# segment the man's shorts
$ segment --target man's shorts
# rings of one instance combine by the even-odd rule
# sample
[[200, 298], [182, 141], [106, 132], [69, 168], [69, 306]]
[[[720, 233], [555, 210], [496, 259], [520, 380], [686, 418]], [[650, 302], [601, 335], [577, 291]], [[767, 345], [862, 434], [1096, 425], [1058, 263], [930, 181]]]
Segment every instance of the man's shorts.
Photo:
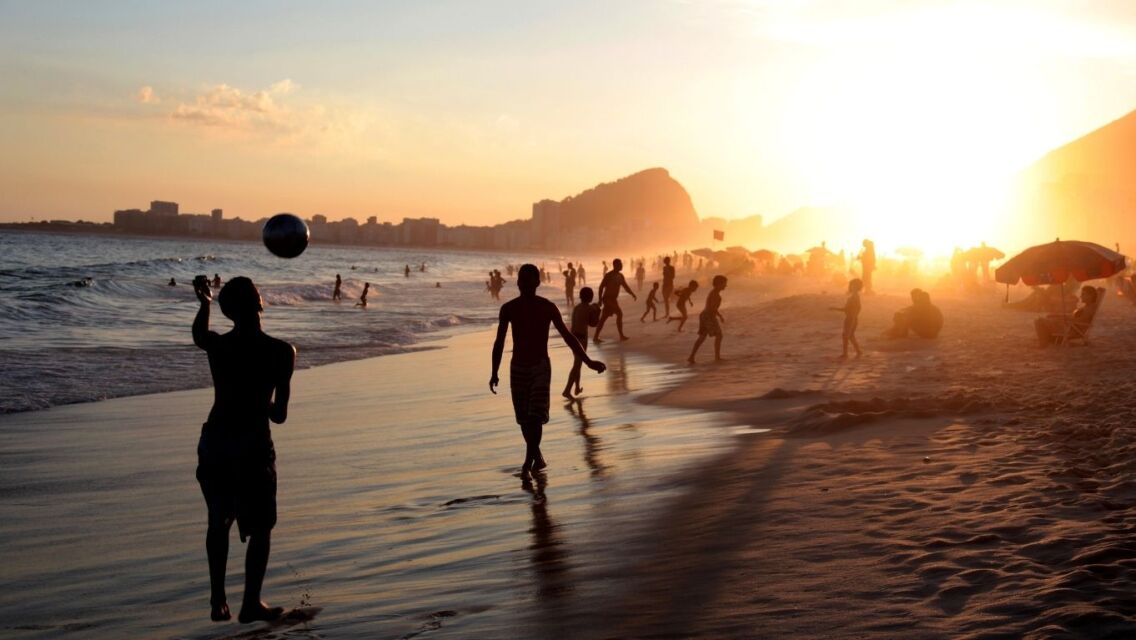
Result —
[[711, 336], [718, 337], [722, 336], [719, 320], [715, 314], [703, 312], [699, 316], [699, 323], [698, 336]]
[[210, 519], [236, 519], [242, 542], [248, 535], [271, 530], [276, 525], [277, 515], [276, 495], [277, 481], [274, 446], [270, 436], [232, 437], [210, 433], [209, 425], [204, 425], [198, 447], [198, 463], [196, 475], [209, 511]]
[[602, 320], [622, 312], [617, 300], [612, 300], [608, 300], [603, 302], [601, 317]]
[[540, 362], [532, 364], [518, 364], [515, 360], [510, 363], [510, 389], [516, 420], [519, 425], [538, 423], [544, 424], [549, 421], [551, 370], [550, 362], [547, 358]]

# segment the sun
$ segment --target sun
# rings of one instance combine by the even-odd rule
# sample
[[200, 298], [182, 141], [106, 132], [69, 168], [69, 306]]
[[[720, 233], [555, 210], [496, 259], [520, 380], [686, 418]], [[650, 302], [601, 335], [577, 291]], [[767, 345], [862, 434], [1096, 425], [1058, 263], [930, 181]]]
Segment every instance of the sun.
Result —
[[983, 241], [995, 244], [1007, 239], [1009, 198], [1015, 173], [1029, 163], [1037, 152], [1037, 105], [1045, 101], [1045, 88], [1041, 79], [1021, 74], [1016, 66], [989, 54], [934, 46], [923, 48], [909, 43], [903, 48], [857, 49], [854, 55], [833, 56], [818, 63], [800, 79], [787, 98], [781, 145], [807, 186], [809, 202], [843, 206], [855, 216], [864, 236], [874, 238], [880, 247], [914, 246], [931, 255], [948, 255], [954, 247], [972, 247]]

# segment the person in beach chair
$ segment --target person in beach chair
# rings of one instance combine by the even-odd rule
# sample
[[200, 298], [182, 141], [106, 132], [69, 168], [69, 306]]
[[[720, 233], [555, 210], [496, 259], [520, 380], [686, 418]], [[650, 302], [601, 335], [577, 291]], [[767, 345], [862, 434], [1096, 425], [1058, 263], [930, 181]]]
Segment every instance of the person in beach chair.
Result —
[[284, 613], [281, 607], [270, 607], [261, 600], [261, 590], [269, 556], [271, 532], [277, 520], [275, 451], [269, 423], [285, 423], [290, 395], [290, 381], [294, 368], [296, 349], [290, 344], [265, 334], [261, 327], [262, 300], [253, 282], [244, 276], [230, 279], [219, 292], [218, 300], [222, 313], [235, 323], [232, 330], [221, 335], [208, 328], [212, 295], [207, 277], [198, 275], [193, 288], [201, 305], [192, 326], [193, 342], [207, 353], [215, 390], [214, 401], [198, 443], [198, 463], [196, 475], [208, 508], [207, 550], [211, 590], [211, 619], [218, 622], [232, 618], [224, 592], [230, 528], [236, 521], [242, 542], [248, 539], [243, 604], [238, 616], [240, 623], [277, 619]]
[[570, 332], [554, 303], [535, 294], [540, 282], [539, 268], [531, 264], [523, 264], [518, 271], [517, 285], [521, 295], [502, 305], [499, 316], [499, 323], [492, 351], [492, 371], [489, 387], [494, 395], [499, 381], [498, 373], [503, 353], [506, 334], [511, 326], [513, 331], [513, 353], [510, 365], [510, 390], [516, 419], [526, 443], [526, 455], [521, 470], [522, 478], [547, 466], [539, 447], [542, 437], [543, 426], [549, 419], [551, 368], [547, 349], [550, 325], [554, 326], [576, 358], [598, 373], [603, 373], [606, 367], [603, 363], [591, 359], [578, 339]]
[[1053, 314], [1037, 318], [1034, 323], [1040, 347], [1044, 348], [1054, 344], [1071, 344], [1076, 341], [1088, 343], [1087, 334], [1094, 318], [1104, 298], [1104, 288], [1099, 289], [1091, 286], [1086, 286], [1081, 289], [1081, 305], [1071, 315]]

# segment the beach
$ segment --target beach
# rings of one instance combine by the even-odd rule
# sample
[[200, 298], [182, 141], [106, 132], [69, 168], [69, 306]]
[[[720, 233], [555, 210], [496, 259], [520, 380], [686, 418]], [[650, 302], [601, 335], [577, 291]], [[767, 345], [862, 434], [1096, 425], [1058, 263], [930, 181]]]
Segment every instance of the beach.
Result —
[[[556, 395], [568, 371], [567, 349], [553, 348], [553, 414], [542, 445], [551, 467], [536, 483], [515, 476], [524, 449], [506, 396], [488, 393], [490, 331], [461, 331], [420, 351], [316, 367], [297, 372], [290, 420], [274, 429], [280, 477], [280, 516], [264, 594], [271, 603], [319, 610], [311, 621], [284, 627], [209, 623], [203, 540], [205, 510], [193, 474], [198, 426], [208, 411], [209, 390], [173, 392], [0, 416], [4, 510], [0, 531], [6, 569], [0, 599], [5, 636], [188, 637], [547, 638], [826, 637], [1125, 637], [1135, 630], [1136, 602], [1127, 594], [1136, 568], [1131, 391], [1132, 336], [1126, 329], [1130, 302], [1107, 298], [1085, 346], [1038, 349], [1029, 313], [1001, 310], [1001, 290], [965, 295], [931, 289], [947, 320], [939, 339], [884, 339], [893, 312], [909, 303], [898, 287], [865, 298], [859, 331], [864, 357], [838, 361], [841, 290], [802, 278], [734, 278], [724, 293], [725, 362], [714, 364], [708, 343], [693, 368], [684, 362], [698, 325], [694, 314], [681, 335], [663, 322], [639, 323], [640, 304], [624, 296], [629, 342], [594, 345], [590, 353], [610, 366], [602, 377], [585, 371], [583, 410]], [[230, 602], [240, 594], [242, 545], [230, 551]]]

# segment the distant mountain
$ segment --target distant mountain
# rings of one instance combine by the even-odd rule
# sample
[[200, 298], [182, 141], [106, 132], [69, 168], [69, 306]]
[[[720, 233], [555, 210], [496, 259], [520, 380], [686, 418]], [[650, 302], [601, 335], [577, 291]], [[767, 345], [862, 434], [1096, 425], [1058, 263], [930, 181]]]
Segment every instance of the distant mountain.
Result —
[[1048, 153], [1022, 173], [1019, 189], [1022, 205], [1017, 226], [1031, 235], [1032, 241], [1047, 241], [1057, 237], [1088, 240], [1109, 246], [1119, 242], [1126, 252], [1132, 253], [1136, 248], [1136, 110], [1123, 117]]
[[633, 243], [640, 245], [670, 243], [681, 239], [699, 226], [698, 217], [690, 197], [684, 187], [663, 168], [651, 168], [608, 183], [603, 183], [559, 202], [559, 228], [562, 235], [585, 229], [593, 239], [596, 232], [605, 232], [612, 241], [610, 245]]
[[824, 242], [835, 251], [844, 246], [858, 246], [864, 232], [856, 223], [855, 218], [834, 207], [802, 207], [776, 220], [763, 228], [757, 240], [758, 247], [784, 253], [800, 253], [809, 247], [818, 245]]

